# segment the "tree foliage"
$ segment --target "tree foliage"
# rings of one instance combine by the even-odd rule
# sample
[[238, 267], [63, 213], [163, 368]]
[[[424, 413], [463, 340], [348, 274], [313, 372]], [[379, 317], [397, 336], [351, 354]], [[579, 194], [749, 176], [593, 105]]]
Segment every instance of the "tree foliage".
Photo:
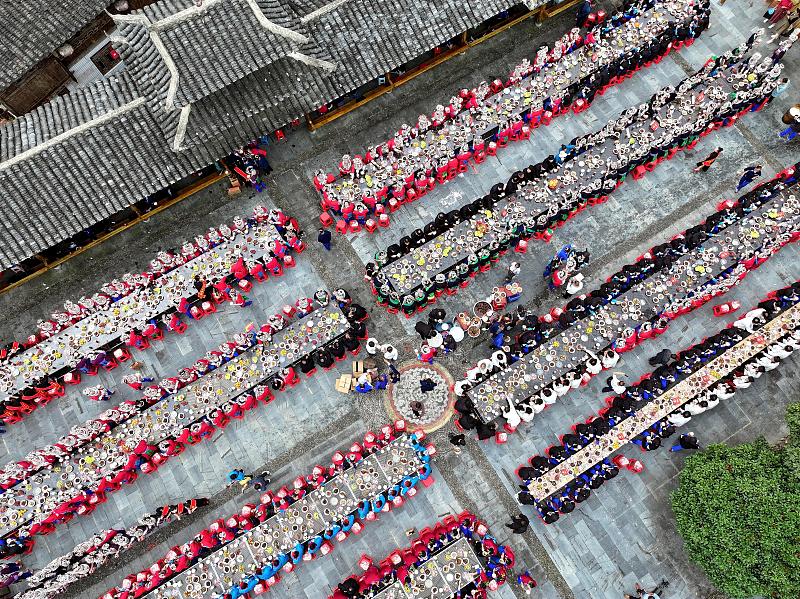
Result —
[[786, 415], [786, 420], [789, 430], [789, 444], [800, 447], [800, 402], [799, 402], [788, 405]]
[[[741, 598], [760, 596], [782, 599], [797, 599], [800, 595], [800, 479], [793, 474], [790, 453], [800, 446], [781, 448], [771, 447], [763, 438], [754, 442], [735, 446], [713, 445], [687, 459], [685, 467], [679, 478], [679, 486], [672, 496], [673, 512], [689, 558], [700, 566], [717, 588], [732, 597]], [[800, 410], [791, 414], [799, 416], [795, 423], [800, 425]]]
[[793, 476], [800, 481], [800, 402], [788, 405], [786, 419], [789, 430], [788, 445], [785, 450], [787, 465]]

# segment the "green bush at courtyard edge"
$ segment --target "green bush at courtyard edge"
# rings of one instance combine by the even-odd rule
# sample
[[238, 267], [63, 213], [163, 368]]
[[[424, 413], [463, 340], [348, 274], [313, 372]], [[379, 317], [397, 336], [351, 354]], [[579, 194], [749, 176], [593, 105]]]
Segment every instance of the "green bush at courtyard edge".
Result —
[[677, 526], [689, 558], [702, 568], [717, 588], [734, 599], [760, 596], [782, 599], [797, 599], [800, 595], [800, 404], [792, 404], [786, 412], [790, 433], [785, 446], [772, 447], [763, 439], [735, 446], [713, 445], [689, 457], [679, 477], [679, 485], [672, 495], [672, 506]]

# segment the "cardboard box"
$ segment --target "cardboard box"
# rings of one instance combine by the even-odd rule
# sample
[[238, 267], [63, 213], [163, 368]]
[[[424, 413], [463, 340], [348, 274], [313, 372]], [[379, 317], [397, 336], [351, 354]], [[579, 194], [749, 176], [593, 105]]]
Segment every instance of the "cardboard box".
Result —
[[335, 389], [340, 392], [346, 394], [350, 392], [354, 387], [354, 380], [352, 376], [348, 374], [342, 374], [337, 380], [335, 384]]
[[365, 366], [363, 361], [353, 361], [352, 366], [352, 376], [357, 378], [365, 372]]

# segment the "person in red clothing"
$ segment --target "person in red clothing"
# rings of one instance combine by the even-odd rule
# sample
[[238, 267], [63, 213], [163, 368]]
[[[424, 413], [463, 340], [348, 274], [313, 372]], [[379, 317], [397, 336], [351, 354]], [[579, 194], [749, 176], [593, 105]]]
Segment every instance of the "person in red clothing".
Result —
[[517, 576], [517, 581], [520, 585], [527, 596], [531, 593], [532, 589], [538, 586], [536, 582], [527, 570], [526, 570]]
[[379, 569], [373, 563], [367, 570], [362, 578], [362, 583], [368, 587], [380, 581], [381, 577]]
[[697, 162], [696, 166], [693, 170], [693, 172], [705, 172], [709, 170], [709, 169], [721, 154], [724, 149], [720, 147], [718, 147], [710, 153], [706, 158], [701, 161]]
[[248, 274], [248, 270], [246, 266], [242, 257], [240, 256], [233, 264], [231, 267], [231, 271], [236, 278], [240, 280], [245, 278]]

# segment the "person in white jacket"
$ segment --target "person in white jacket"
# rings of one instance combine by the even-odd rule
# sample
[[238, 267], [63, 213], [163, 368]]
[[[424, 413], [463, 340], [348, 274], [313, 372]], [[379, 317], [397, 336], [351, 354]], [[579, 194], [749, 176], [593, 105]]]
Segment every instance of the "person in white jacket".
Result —
[[741, 318], [735, 321], [733, 325], [750, 333], [752, 333], [766, 322], [764, 316], [766, 312], [763, 308], [756, 308], [749, 311]]

